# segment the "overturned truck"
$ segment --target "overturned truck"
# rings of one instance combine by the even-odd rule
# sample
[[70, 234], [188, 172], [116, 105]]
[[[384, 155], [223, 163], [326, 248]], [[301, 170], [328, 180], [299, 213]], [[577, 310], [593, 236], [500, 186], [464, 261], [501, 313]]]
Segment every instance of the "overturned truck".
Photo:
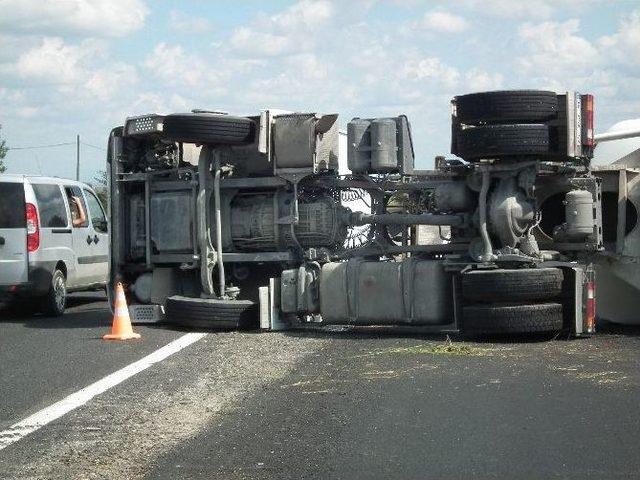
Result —
[[347, 126], [347, 173], [339, 167], [337, 116], [267, 110], [248, 118], [207, 111], [133, 117], [111, 132], [107, 159], [111, 193], [111, 281], [124, 283], [134, 321], [164, 320], [178, 325], [209, 328], [287, 328], [310, 322], [331, 325], [391, 325], [420, 327], [426, 331], [486, 334], [568, 331], [577, 336], [593, 333], [595, 316], [593, 256], [603, 249], [600, 180], [592, 175], [589, 164], [593, 153], [593, 97], [572, 92], [498, 91], [461, 95], [452, 100], [452, 151], [458, 158], [435, 157], [435, 170], [416, 170], [411, 128], [406, 116], [352, 119]]

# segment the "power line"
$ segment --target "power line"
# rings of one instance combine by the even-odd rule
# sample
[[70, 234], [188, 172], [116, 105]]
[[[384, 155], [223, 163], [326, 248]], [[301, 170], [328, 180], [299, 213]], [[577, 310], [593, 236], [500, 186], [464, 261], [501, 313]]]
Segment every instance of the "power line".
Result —
[[25, 150], [36, 149], [47, 148], [63, 146], [73, 145], [76, 143], [74, 142], [67, 142], [63, 143], [54, 144], [42, 145], [35, 146], [13, 147], [7, 147], [7, 150]]
[[[13, 147], [7, 147], [7, 150], [26, 150], [47, 148], [51, 148], [55, 147], [75, 145], [77, 142], [65, 142], [63, 143], [52, 144], [42, 145], [29, 146]], [[106, 149], [98, 146], [81, 141], [80, 144], [89, 147], [105, 152], [107, 151]]]
[[[30, 150], [52, 148], [76, 145], [76, 180], [79, 180], [80, 172], [80, 144], [103, 152], [107, 152], [107, 149], [88, 143], [80, 141], [80, 135], [76, 135], [76, 142], [63, 142], [52, 144], [34, 145], [14, 147], [6, 147], [6, 150], [10, 151], [15, 150], [15, 151]], [[38, 166], [38, 170], [42, 173], [41, 165], [38, 156], [34, 154]]]
[[95, 149], [100, 150], [104, 152], [108, 151], [104, 148], [90, 144], [86, 143], [81, 141], [80, 143], [85, 146], [91, 147]]

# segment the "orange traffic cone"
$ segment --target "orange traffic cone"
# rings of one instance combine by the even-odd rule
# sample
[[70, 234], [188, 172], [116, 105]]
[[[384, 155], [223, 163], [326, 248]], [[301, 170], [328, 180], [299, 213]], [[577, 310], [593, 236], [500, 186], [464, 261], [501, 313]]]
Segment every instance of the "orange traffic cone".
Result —
[[140, 338], [140, 334], [133, 332], [132, 326], [129, 314], [123, 287], [121, 283], [116, 283], [116, 290], [113, 321], [111, 334], [107, 334], [103, 336], [103, 339], [108, 340], [124, 340]]

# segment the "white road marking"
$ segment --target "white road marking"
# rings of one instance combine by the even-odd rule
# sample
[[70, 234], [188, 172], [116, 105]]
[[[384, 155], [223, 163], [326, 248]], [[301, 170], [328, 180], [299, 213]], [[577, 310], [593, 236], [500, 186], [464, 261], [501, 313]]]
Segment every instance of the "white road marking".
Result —
[[75, 409], [85, 404], [94, 397], [106, 391], [142, 371], [174, 354], [204, 337], [207, 333], [188, 333], [164, 346], [143, 358], [115, 372], [24, 419], [5, 430], [0, 432], [0, 451], [15, 442]]

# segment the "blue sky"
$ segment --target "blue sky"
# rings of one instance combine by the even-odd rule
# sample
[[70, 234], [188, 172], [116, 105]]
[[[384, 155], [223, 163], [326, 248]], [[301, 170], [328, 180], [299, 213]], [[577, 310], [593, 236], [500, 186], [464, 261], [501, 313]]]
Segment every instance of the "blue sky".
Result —
[[[318, 0], [260, 2], [254, 1], [34, 0], [0, 0], [0, 131], [11, 148], [74, 142], [76, 133], [81, 135], [81, 178], [89, 181], [104, 164], [104, 149], [109, 130], [131, 115], [153, 112], [187, 111], [193, 108], [220, 109], [239, 114], [251, 114], [267, 107], [340, 114], [342, 126], [353, 116], [386, 116], [406, 113], [412, 122], [418, 166], [431, 167], [433, 156], [449, 152], [449, 101], [453, 95], [475, 91], [515, 88], [537, 88], [595, 93], [597, 129], [602, 132], [617, 121], [640, 117], [640, 3], [636, 0], [531, 0], [385, 1], [363, 0], [344, 1]], [[75, 176], [75, 144], [58, 147], [9, 151], [5, 162], [11, 173], [37, 173], [70, 177]]]

